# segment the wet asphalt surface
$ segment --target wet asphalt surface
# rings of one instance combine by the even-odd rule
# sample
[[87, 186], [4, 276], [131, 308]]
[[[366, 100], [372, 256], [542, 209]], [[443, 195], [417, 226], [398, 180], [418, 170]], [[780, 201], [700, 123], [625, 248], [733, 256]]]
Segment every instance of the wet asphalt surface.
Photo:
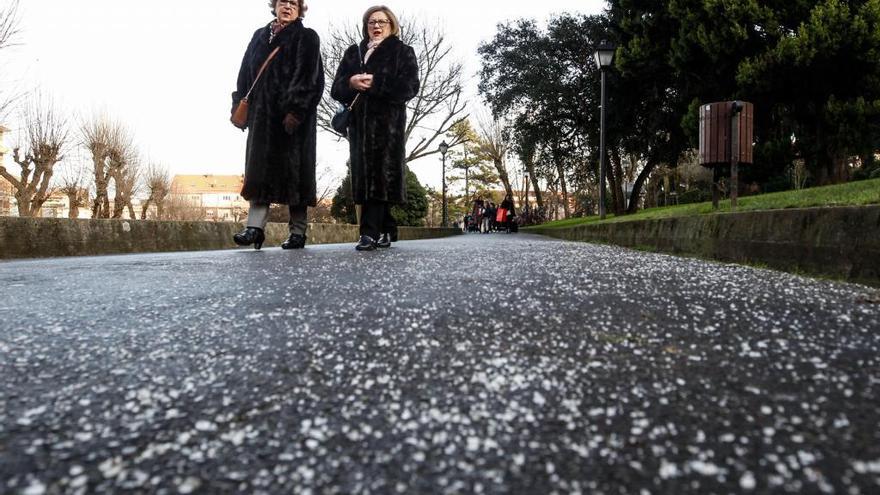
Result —
[[873, 289], [750, 268], [522, 235], [474, 235], [447, 240], [402, 242], [386, 252], [356, 253], [352, 245], [310, 246], [304, 251], [254, 250], [65, 259], [0, 263], [0, 493], [43, 494], [76, 493], [880, 493], [880, 295]]

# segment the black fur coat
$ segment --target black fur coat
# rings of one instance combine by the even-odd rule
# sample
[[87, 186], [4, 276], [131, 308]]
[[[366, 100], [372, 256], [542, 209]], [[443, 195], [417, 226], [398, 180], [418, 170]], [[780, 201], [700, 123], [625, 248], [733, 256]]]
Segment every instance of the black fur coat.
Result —
[[418, 94], [420, 85], [418, 64], [413, 48], [405, 44], [395, 36], [385, 39], [375, 50], [364, 67], [361, 63], [361, 55], [367, 52], [367, 40], [346, 50], [335, 77], [330, 95], [336, 100], [347, 105], [353, 101], [357, 92], [349, 87], [349, 80], [353, 75], [366, 72], [373, 75], [373, 86], [361, 95], [353, 109], [349, 137], [351, 160], [352, 194], [356, 203], [363, 204], [368, 200], [378, 200], [403, 204], [406, 200], [405, 163], [406, 153], [405, 130], [407, 123], [406, 102]]
[[[276, 46], [282, 47], [256, 86], [249, 99], [248, 131], [244, 184], [241, 194], [244, 199], [262, 204], [269, 203], [316, 206], [316, 109], [322, 95], [325, 82], [318, 35], [299, 20], [285, 27], [269, 44], [270, 26], [264, 27], [255, 32], [242, 61], [237, 83], [237, 89], [232, 95], [233, 109], [247, 93], [261, 66]], [[289, 112], [301, 122], [292, 135], [284, 131], [283, 120]]]

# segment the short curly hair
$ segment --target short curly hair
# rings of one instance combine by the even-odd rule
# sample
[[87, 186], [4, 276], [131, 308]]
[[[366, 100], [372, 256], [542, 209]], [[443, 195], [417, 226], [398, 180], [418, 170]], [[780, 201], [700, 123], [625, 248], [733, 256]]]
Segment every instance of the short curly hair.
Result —
[[[305, 0], [298, 0], [299, 10], [299, 18], [304, 18], [305, 14], [309, 7], [305, 4]], [[277, 15], [275, 9], [278, 0], [269, 0], [268, 4], [270, 8], [272, 15], [275, 16]]]

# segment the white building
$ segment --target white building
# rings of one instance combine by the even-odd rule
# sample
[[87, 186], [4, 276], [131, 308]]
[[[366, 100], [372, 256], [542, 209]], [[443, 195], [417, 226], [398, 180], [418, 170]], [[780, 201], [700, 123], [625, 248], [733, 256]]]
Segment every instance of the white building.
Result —
[[214, 221], [240, 221], [246, 216], [249, 204], [240, 195], [244, 179], [242, 175], [174, 175], [172, 183], [170, 196], [171, 204], [176, 206], [183, 205], [188, 209], [197, 211], [203, 220]]

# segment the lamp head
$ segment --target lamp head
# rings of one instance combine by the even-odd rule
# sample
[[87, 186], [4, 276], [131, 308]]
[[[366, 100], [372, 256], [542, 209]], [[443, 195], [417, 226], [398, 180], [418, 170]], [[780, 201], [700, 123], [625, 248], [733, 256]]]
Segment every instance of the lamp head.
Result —
[[594, 55], [594, 59], [598, 68], [603, 70], [611, 66], [613, 62], [616, 50], [616, 46], [612, 43], [606, 40], [602, 40], [599, 44]]
[[445, 140], [440, 143], [439, 148], [440, 153], [445, 156], [448, 151], [449, 147]]

